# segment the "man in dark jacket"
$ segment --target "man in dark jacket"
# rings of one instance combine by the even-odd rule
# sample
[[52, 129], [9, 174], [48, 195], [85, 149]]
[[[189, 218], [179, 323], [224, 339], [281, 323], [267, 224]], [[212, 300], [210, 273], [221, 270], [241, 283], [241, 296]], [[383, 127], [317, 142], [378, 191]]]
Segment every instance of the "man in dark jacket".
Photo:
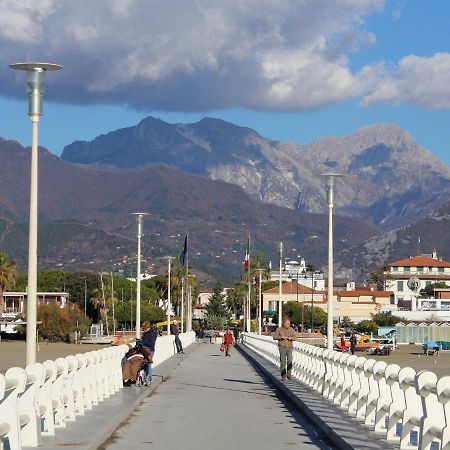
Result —
[[175, 319], [170, 327], [170, 333], [175, 336], [175, 341], [176, 349], [178, 354], [184, 354], [184, 353], [181, 341], [179, 337], [178, 323]]
[[152, 378], [152, 367], [153, 357], [155, 350], [156, 340], [158, 336], [158, 333], [156, 329], [153, 329], [153, 324], [147, 321], [143, 323], [142, 328], [143, 333], [141, 338], [142, 346], [147, 349], [149, 354], [148, 361], [148, 366], [145, 373], [146, 379], [146, 384], [151, 384]]

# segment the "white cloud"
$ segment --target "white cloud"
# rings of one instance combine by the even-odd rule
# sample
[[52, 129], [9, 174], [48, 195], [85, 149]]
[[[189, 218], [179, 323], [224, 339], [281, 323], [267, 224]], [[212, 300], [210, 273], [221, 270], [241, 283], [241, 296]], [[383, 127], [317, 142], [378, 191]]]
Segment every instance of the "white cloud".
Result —
[[395, 103], [408, 102], [425, 108], [436, 109], [450, 109], [450, 53], [437, 53], [431, 57], [421, 57], [412, 55], [402, 58], [396, 66], [389, 66], [382, 64], [367, 67], [362, 70], [360, 76], [366, 85], [365, 89], [367, 93], [363, 98], [362, 102], [363, 106], [369, 106], [375, 103]]
[[[2, 50], [0, 57], [0, 95], [23, 95], [23, 77], [6, 69], [9, 63], [27, 59], [41, 59], [64, 64], [64, 70], [49, 76], [48, 96], [61, 101], [84, 103], [93, 102], [121, 102], [135, 107], [174, 110], [205, 110], [240, 106], [258, 109], [285, 110], [305, 110], [339, 102], [349, 98], [363, 96], [363, 103], [411, 101], [427, 107], [436, 107], [436, 102], [447, 103], [437, 96], [438, 86], [450, 85], [443, 73], [447, 54], [428, 59], [413, 57], [403, 58], [397, 67], [375, 64], [353, 74], [349, 62], [351, 53], [375, 42], [375, 35], [364, 27], [365, 18], [383, 9], [384, 0], [94, 0], [0, 0], [0, 43]], [[430, 80], [429, 70], [433, 72], [435, 100], [430, 101], [428, 87], [414, 87], [423, 78]]]

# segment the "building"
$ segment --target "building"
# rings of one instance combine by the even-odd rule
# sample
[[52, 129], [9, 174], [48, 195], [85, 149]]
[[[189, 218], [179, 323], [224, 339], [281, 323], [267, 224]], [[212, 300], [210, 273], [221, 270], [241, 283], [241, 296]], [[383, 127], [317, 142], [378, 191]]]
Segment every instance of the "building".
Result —
[[203, 319], [206, 317], [206, 313], [207, 305], [208, 304], [212, 294], [212, 292], [200, 292], [198, 296], [197, 301], [194, 307], [194, 313], [193, 318], [196, 319]]
[[[418, 298], [418, 292], [422, 289], [426, 288], [426, 286], [434, 283], [443, 282], [450, 285], [450, 262], [446, 261], [438, 257], [435, 249], [431, 255], [411, 256], [407, 258], [397, 261], [388, 264], [385, 274], [389, 278], [385, 280], [385, 290], [389, 290], [394, 292], [394, 303], [400, 307], [414, 311], [422, 308], [421, 304], [422, 300]], [[412, 278], [417, 278], [419, 281], [418, 291], [413, 291], [408, 286], [408, 281]]]
[[[284, 266], [282, 266], [282, 281], [298, 280], [299, 284], [311, 288], [309, 289], [324, 290], [325, 288], [325, 281], [323, 273], [319, 271], [314, 271], [308, 270], [304, 259], [302, 257], [299, 262], [295, 260], [285, 260]], [[279, 281], [280, 277], [280, 273], [279, 269], [271, 269], [270, 274], [270, 281]]]
[[[355, 288], [354, 283], [349, 283], [346, 289], [338, 290], [334, 290], [333, 301], [334, 318], [340, 320], [344, 317], [349, 317], [352, 321], [357, 322], [370, 319], [372, 315], [381, 312], [387, 312], [396, 311], [397, 307], [394, 303], [393, 291], [377, 291], [374, 286]], [[327, 312], [327, 291], [323, 290], [313, 290], [291, 280], [291, 282], [283, 283], [281, 298], [283, 303], [295, 301], [320, 308]], [[279, 286], [263, 291], [263, 310], [266, 315], [270, 316], [278, 312], [279, 298]]]
[[[27, 292], [3, 292], [4, 310], [2, 317], [9, 317], [25, 313], [27, 298]], [[66, 307], [67, 300], [70, 295], [66, 292], [37, 292], [37, 298], [38, 304], [56, 304], [62, 308]]]

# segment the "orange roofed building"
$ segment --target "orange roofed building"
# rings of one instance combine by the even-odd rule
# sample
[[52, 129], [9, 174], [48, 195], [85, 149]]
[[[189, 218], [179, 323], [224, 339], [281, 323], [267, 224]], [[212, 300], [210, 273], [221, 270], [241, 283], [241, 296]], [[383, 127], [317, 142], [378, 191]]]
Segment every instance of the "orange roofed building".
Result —
[[[375, 290], [374, 287], [365, 287], [355, 289], [353, 283], [349, 283], [346, 290], [335, 290], [333, 297], [334, 304], [333, 309], [335, 318], [350, 317], [354, 322], [370, 319], [372, 314], [375, 314], [381, 311], [392, 311], [397, 309], [394, 303], [393, 292]], [[327, 311], [327, 291], [319, 290], [313, 290], [294, 281], [283, 284], [281, 298], [283, 303], [295, 301], [306, 304], [309, 306], [313, 305]], [[263, 310], [271, 313], [278, 312], [279, 297], [279, 286], [263, 291]]]
[[436, 283], [443, 282], [450, 285], [450, 262], [446, 261], [438, 257], [435, 249], [431, 255], [414, 256], [397, 261], [388, 264], [385, 274], [390, 278], [385, 281], [385, 289], [393, 291], [395, 304], [405, 307], [412, 310], [416, 310], [416, 293], [408, 287], [408, 280], [416, 277], [419, 281], [419, 286], [418, 291], [425, 288], [428, 285]]

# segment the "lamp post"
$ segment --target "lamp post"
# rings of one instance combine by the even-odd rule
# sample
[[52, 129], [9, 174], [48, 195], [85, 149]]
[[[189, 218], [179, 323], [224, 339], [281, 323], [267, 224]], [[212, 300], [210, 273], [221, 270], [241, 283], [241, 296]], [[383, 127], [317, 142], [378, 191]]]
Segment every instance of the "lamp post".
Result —
[[257, 270], [259, 274], [259, 280], [258, 305], [258, 334], [261, 335], [262, 311], [262, 271], [265, 269], [259, 268]]
[[168, 256], [168, 288], [167, 309], [167, 335], [170, 335], [170, 327], [171, 307], [171, 261], [172, 257]]
[[141, 327], [141, 263], [141, 244], [143, 224], [143, 217], [146, 213], [139, 212], [137, 213], [132, 213], [132, 215], [135, 215], [137, 220], [137, 262], [136, 285], [136, 315], [135, 319], [136, 325], [136, 339], [140, 339]]
[[282, 327], [282, 260], [283, 246], [282, 242], [280, 242], [279, 253], [279, 259], [280, 257], [279, 264], [279, 299], [278, 318], [278, 327]]
[[26, 332], [26, 365], [32, 364], [36, 362], [36, 327], [37, 305], [37, 247], [38, 203], [38, 128], [39, 118], [43, 113], [43, 97], [45, 90], [45, 72], [62, 69], [61, 65], [56, 64], [32, 62], [11, 64], [9, 67], [13, 69], [26, 71], [27, 75], [27, 91], [29, 98], [28, 114], [32, 122], [32, 141], [31, 164], [30, 197], [29, 235], [28, 268], [27, 311], [26, 318], [27, 323]]
[[311, 282], [312, 287], [311, 298], [311, 331], [313, 334], [314, 330], [314, 286], [314, 269], [312, 266], [311, 271], [311, 275], [312, 279]]
[[82, 277], [82, 278], [84, 281], [84, 317], [86, 320], [87, 316], [87, 277]]
[[329, 173], [321, 175], [325, 180], [325, 185], [326, 189], [328, 210], [329, 222], [328, 256], [328, 290], [327, 315], [328, 313], [327, 322], [327, 346], [328, 350], [333, 350], [333, 270], [333, 218], [332, 214], [334, 203], [334, 190], [337, 178], [343, 176], [343, 175], [335, 173]]

